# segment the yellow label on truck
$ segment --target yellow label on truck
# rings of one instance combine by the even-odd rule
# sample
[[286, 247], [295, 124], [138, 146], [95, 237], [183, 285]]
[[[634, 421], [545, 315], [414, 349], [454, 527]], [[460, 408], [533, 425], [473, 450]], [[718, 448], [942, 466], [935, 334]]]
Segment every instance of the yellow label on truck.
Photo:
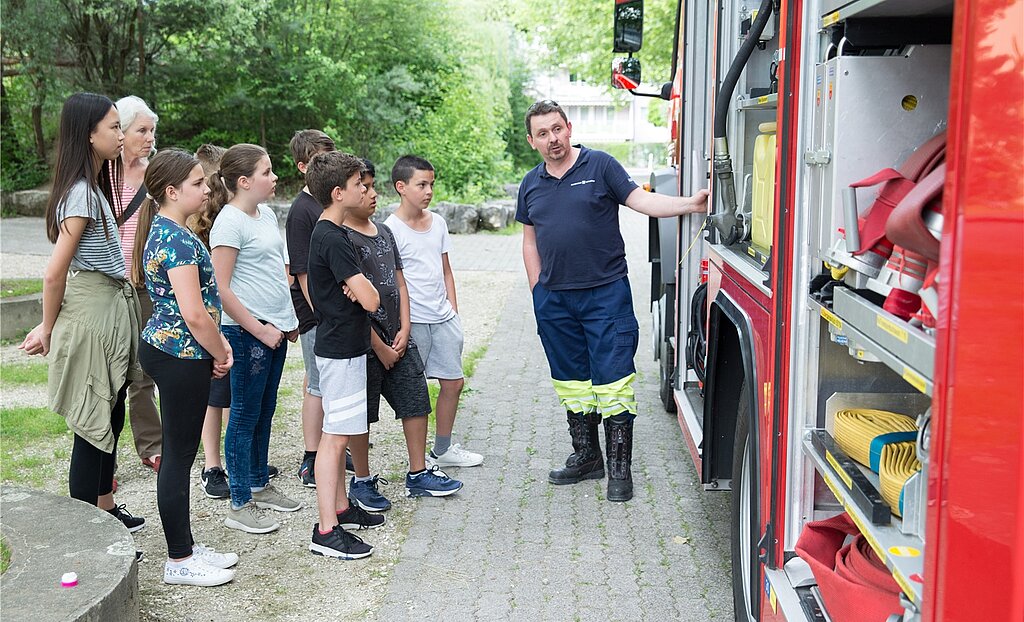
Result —
[[905, 344], [908, 342], [908, 333], [906, 329], [898, 325], [894, 322], [883, 316], [879, 315], [876, 321], [876, 325], [884, 331], [899, 340]]
[[837, 316], [826, 308], [822, 307], [820, 311], [821, 318], [823, 318], [837, 329], [842, 331], [843, 325], [842, 320]]
[[848, 489], [852, 489], [852, 479], [840, 466], [830, 451], [826, 451], [826, 459], [833, 468], [838, 476], [844, 483]]
[[905, 366], [903, 371], [902, 378], [922, 393], [927, 393], [927, 385], [925, 379], [910, 368]]
[[836, 23], [840, 20], [840, 12], [836, 11], [824, 17], [822, 23], [824, 28], [832, 25]]

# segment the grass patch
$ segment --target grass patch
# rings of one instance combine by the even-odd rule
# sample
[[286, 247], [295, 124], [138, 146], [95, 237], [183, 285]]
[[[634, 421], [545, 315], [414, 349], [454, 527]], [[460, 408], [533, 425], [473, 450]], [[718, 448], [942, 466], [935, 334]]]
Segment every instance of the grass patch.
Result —
[[515, 221], [511, 224], [498, 230], [490, 231], [492, 230], [483, 230], [480, 232], [492, 235], [507, 236], [513, 236], [522, 233], [523, 229], [523, 225], [517, 221]]
[[9, 363], [5, 364], [0, 367], [0, 383], [7, 385], [38, 385], [45, 386], [47, 382], [48, 365], [44, 362], [31, 362], [29, 363]]
[[7, 298], [31, 294], [41, 293], [43, 290], [43, 283], [42, 279], [0, 279], [0, 298]]
[[[462, 364], [464, 376], [467, 380], [475, 374], [476, 366], [486, 353], [488, 348], [487, 344], [477, 348], [468, 354], [464, 355]], [[433, 430], [436, 422], [436, 403], [440, 389], [438, 381], [428, 381], [428, 393], [430, 398], [431, 412], [428, 417], [429, 426], [431, 431]], [[472, 388], [466, 384], [460, 396], [460, 407], [461, 405], [461, 397], [472, 392]]]
[[463, 357], [463, 371], [466, 378], [471, 378], [475, 373], [476, 366], [486, 353], [488, 348], [487, 344], [476, 348], [476, 349]]
[[44, 454], [32, 453], [31, 449], [35, 444], [61, 437], [69, 433], [64, 418], [45, 408], [29, 407], [0, 409], [0, 435], [3, 439], [2, 448], [2, 463], [0, 463], [0, 478], [6, 481], [18, 480], [25, 483], [41, 485], [41, 481], [35, 482], [32, 475], [38, 475], [40, 467], [52, 464], [55, 458], [53, 450]]
[[0, 537], [0, 575], [4, 574], [10, 566], [11, 562], [11, 551], [5, 540]]

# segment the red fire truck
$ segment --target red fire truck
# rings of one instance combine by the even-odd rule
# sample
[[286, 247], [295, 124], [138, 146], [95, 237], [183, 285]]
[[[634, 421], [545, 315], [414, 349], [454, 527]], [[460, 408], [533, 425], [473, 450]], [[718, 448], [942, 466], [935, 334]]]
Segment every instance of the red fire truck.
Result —
[[[709, 217], [651, 220], [653, 356], [660, 362], [662, 401], [677, 418], [703, 487], [732, 495], [732, 565], [737, 620], [881, 620], [877, 601], [847, 576], [861, 560], [893, 584], [890, 621], [1024, 621], [1024, 147], [1024, 1], [1016, 0], [680, 0], [671, 75], [661, 89], [643, 90], [640, 71], [643, 1], [615, 0], [615, 47], [613, 86], [670, 101], [673, 144], [666, 169], [652, 173], [652, 191], [687, 195], [710, 185]], [[855, 543], [814, 565], [807, 550], [821, 548], [820, 527], [844, 519]], [[911, 426], [886, 434], [886, 424]]]

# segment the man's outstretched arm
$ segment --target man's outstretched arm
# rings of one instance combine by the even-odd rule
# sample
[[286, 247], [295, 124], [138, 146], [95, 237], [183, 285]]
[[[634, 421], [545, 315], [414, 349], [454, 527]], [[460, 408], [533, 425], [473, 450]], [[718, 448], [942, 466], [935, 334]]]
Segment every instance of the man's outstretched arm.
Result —
[[710, 191], [703, 189], [691, 197], [675, 197], [646, 191], [641, 188], [636, 188], [630, 193], [625, 202], [626, 206], [640, 213], [653, 217], [662, 218], [697, 213], [707, 213], [707, 199]]

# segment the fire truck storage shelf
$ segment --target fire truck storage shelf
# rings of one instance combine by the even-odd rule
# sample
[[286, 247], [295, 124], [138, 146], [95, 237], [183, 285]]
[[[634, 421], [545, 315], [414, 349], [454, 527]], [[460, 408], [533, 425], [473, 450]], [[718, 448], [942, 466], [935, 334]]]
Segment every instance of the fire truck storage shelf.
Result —
[[742, 96], [737, 99], [736, 106], [737, 110], [760, 109], [772, 109], [777, 108], [778, 96], [776, 92], [771, 94], [755, 97], [748, 97]]
[[934, 15], [952, 15], [953, 0], [824, 0], [821, 4], [822, 16], [820, 24], [822, 28], [828, 27], [838, 22], [855, 16], [860, 17], [888, 17]]
[[[836, 498], [851, 517], [879, 557], [890, 571], [898, 584], [912, 602], [919, 607], [922, 601], [923, 589], [923, 543], [920, 538], [902, 533], [900, 527], [901, 523], [899, 517], [893, 516], [889, 525], [874, 525], [854, 500], [850, 489], [845, 483], [848, 476], [837, 471], [831, 464], [824, 452], [819, 450], [812, 441], [812, 434], [818, 433], [827, 434], [824, 430], [806, 430], [802, 444], [803, 450]], [[877, 486], [877, 475], [874, 482]]]
[[841, 335], [876, 357], [904, 379], [909, 384], [925, 395], [932, 395], [935, 351], [934, 337], [898, 318], [846, 288], [838, 287], [834, 289], [834, 301], [832, 311], [815, 301], [811, 300], [812, 307], [819, 307], [821, 317], [831, 325], [830, 332]]

